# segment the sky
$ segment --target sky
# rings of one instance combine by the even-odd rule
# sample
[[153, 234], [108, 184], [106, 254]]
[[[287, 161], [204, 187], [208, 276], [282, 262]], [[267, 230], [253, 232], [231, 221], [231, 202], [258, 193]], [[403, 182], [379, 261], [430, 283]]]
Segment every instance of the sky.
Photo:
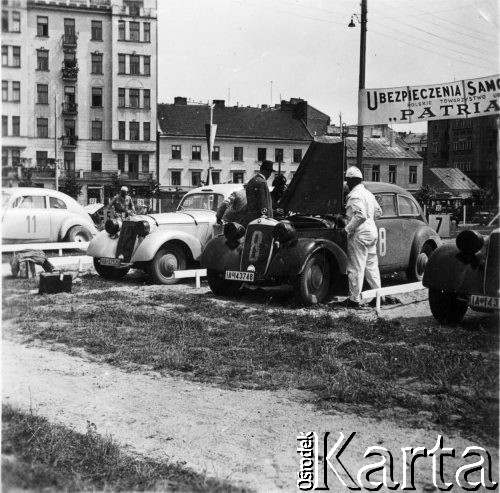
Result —
[[[182, 96], [194, 101], [206, 103], [214, 99], [224, 99], [227, 105], [254, 106], [279, 103], [282, 99], [301, 98], [331, 117], [333, 125], [339, 123], [341, 113], [343, 122], [353, 125], [357, 123], [357, 98], [359, 79], [360, 26], [347, 27], [353, 13], [360, 16], [360, 0], [158, 0], [158, 102], [173, 103], [174, 96]], [[377, 88], [440, 83], [499, 74], [499, 2], [494, 0], [368, 0], [366, 67], [366, 88]], [[393, 125], [395, 130], [427, 131], [425, 122], [412, 125]]]

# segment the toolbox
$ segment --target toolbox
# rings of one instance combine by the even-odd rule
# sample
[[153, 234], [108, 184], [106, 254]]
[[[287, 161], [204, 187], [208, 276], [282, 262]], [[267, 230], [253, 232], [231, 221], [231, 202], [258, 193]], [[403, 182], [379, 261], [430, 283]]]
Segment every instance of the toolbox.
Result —
[[72, 283], [73, 279], [71, 274], [40, 272], [39, 294], [53, 294], [62, 292], [66, 292], [70, 293], [72, 290]]

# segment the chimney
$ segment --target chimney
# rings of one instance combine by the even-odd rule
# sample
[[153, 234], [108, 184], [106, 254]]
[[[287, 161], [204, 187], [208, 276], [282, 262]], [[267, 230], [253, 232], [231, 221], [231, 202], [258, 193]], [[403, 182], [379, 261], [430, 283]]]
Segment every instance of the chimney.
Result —
[[395, 132], [391, 130], [389, 135], [389, 139], [390, 147], [394, 147], [395, 146], [395, 142], [396, 134]]
[[307, 101], [301, 100], [300, 100], [296, 103], [295, 103], [293, 107], [293, 111], [292, 115], [294, 119], [303, 120], [307, 125], [307, 105], [308, 107]]
[[225, 106], [225, 100], [218, 100], [214, 99], [213, 102], [214, 107], [217, 108], [224, 108]]
[[185, 97], [175, 97], [174, 100], [174, 105], [187, 105], [187, 98]]

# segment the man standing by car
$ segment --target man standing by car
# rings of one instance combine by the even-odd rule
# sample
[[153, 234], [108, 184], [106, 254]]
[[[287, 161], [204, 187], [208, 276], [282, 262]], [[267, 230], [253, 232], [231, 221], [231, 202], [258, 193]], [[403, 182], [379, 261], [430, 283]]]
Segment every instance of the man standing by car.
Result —
[[381, 288], [380, 274], [378, 265], [377, 250], [378, 231], [375, 222], [382, 214], [380, 206], [372, 193], [366, 189], [362, 183], [363, 177], [359, 168], [352, 166], [346, 170], [346, 180], [349, 190], [346, 206], [347, 224], [345, 228], [347, 235], [347, 249], [348, 261], [347, 268], [349, 284], [349, 298], [344, 302], [345, 306], [353, 308], [359, 307], [363, 282], [365, 276], [372, 289]]
[[130, 215], [134, 215], [136, 211], [132, 199], [128, 193], [128, 189], [126, 186], [122, 186], [119, 194], [115, 195], [109, 204], [109, 208], [114, 207], [115, 214], [123, 219], [124, 218]]
[[234, 222], [240, 224], [244, 223], [245, 221], [247, 209], [247, 201], [245, 187], [240, 190], [235, 191], [226, 199], [225, 199], [219, 207], [216, 214], [217, 223], [222, 225], [222, 222]]
[[245, 227], [250, 222], [264, 215], [269, 218], [273, 218], [272, 202], [271, 197], [267, 183], [267, 180], [274, 171], [273, 168], [273, 161], [266, 160], [261, 163], [259, 174], [258, 172], [246, 185], [247, 210]]

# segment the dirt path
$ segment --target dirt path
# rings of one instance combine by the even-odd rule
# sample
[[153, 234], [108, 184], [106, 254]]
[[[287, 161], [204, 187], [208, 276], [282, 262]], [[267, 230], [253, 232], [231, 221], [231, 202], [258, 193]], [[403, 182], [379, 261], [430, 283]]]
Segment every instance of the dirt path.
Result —
[[[263, 492], [294, 491], [299, 459], [296, 450], [296, 436], [300, 431], [332, 432], [331, 447], [341, 431], [347, 435], [354, 430], [358, 434], [341, 458], [347, 468], [356, 473], [360, 466], [369, 463], [362, 458], [366, 448], [373, 445], [382, 445], [392, 452], [396, 463], [395, 476], [401, 480], [401, 447], [414, 446], [434, 447], [437, 438], [436, 433], [427, 430], [402, 428], [389, 421], [377, 421], [346, 414], [327, 415], [316, 410], [312, 405], [302, 403], [300, 393], [243, 390], [231, 391], [152, 373], [127, 372], [111, 366], [35, 345], [29, 346], [6, 340], [2, 348], [3, 400], [23, 409], [32, 408], [52, 420], [84, 432], [88, 421], [96, 423], [99, 433], [109, 433], [130, 451], [164, 460], [182, 461], [198, 472], [246, 485]], [[431, 463], [427, 458], [416, 474], [418, 491], [431, 481]], [[459, 437], [445, 436], [445, 446], [454, 446], [458, 456], [471, 443]], [[459, 459], [447, 459], [447, 477], [463, 464]], [[490, 450], [494, 455], [495, 464], [498, 460], [498, 452]], [[341, 491], [337, 484], [332, 483], [333, 491]]]

